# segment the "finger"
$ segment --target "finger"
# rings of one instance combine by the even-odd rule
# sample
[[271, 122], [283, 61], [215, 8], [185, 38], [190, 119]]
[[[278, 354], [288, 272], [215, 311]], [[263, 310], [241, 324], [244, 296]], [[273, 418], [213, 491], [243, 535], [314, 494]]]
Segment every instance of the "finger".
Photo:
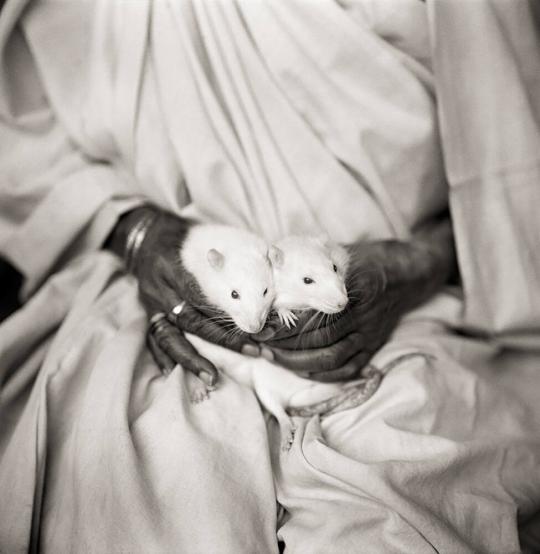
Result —
[[[251, 340], [249, 335], [243, 332], [234, 325], [227, 316], [214, 315], [215, 319], [211, 319], [206, 315], [202, 313], [188, 304], [186, 304], [177, 319], [177, 326], [184, 331], [191, 333], [212, 342], [236, 351], [241, 351], [244, 346], [251, 345], [257, 348], [256, 344]], [[220, 321], [226, 322], [222, 325]]]
[[273, 333], [264, 337], [255, 336], [254, 339], [266, 343], [272, 347], [291, 350], [321, 348], [327, 347], [339, 341], [346, 335], [360, 330], [366, 336], [366, 327], [376, 332], [381, 330], [381, 321], [385, 321], [384, 306], [367, 309], [357, 303], [342, 314], [338, 314], [331, 319], [327, 317], [320, 321], [325, 324], [317, 327], [310, 323], [312, 330], [296, 335], [285, 336], [283, 332]]
[[149, 316], [155, 313], [160, 312], [168, 313], [178, 302], [178, 295], [174, 287], [168, 281], [167, 277], [162, 273], [156, 272], [152, 277], [152, 279], [139, 281], [139, 292], [141, 300]]
[[149, 333], [147, 339], [147, 343], [150, 351], [155, 361], [162, 372], [166, 375], [168, 375], [176, 365], [173, 359], [171, 358], [160, 348], [152, 334]]
[[362, 372], [372, 356], [366, 351], [360, 351], [341, 367], [336, 369], [323, 372], [310, 373], [308, 378], [321, 382], [333, 382], [357, 379], [362, 377]]
[[290, 369], [303, 371], [307, 371], [311, 374], [335, 369], [343, 364], [363, 348], [363, 340], [360, 334], [356, 332], [348, 335], [343, 339], [336, 343], [326, 348], [316, 348], [305, 350], [289, 350], [278, 348], [265, 346], [262, 350], [263, 356], [267, 357], [266, 349], [270, 350], [275, 361]]
[[180, 271], [168, 258], [158, 257], [155, 261], [154, 271], [150, 280], [145, 280], [142, 285], [142, 291], [147, 299], [151, 300], [152, 304], [152, 308], [156, 307], [151, 313], [158, 311], [169, 313], [171, 309], [184, 300], [202, 307], [205, 303], [201, 290], [193, 276], [186, 271]]
[[[297, 319], [294, 327], [288, 328], [279, 321], [279, 318], [272, 316], [263, 330], [259, 333], [251, 337], [258, 342], [264, 342], [282, 340], [290, 340], [293, 344], [295, 339], [320, 327], [325, 327], [328, 320], [327, 314], [312, 310], [303, 310], [297, 314]], [[335, 322], [339, 321], [347, 312], [341, 314], [337, 314], [331, 319]]]
[[195, 374], [207, 385], [212, 386], [217, 382], [218, 376], [217, 370], [213, 364], [208, 360], [200, 356], [196, 349], [193, 346], [185, 337], [181, 331], [164, 319], [154, 330], [154, 338], [159, 347], [173, 360], [178, 363], [185, 369]]
[[[346, 336], [356, 331], [360, 326], [349, 313], [348, 315], [338, 319], [326, 320], [325, 325], [299, 335], [280, 338], [273, 338], [265, 342], [270, 346], [286, 350], [310, 349], [323, 348], [328, 347], [340, 341]], [[360, 336], [358, 340], [363, 340]]]

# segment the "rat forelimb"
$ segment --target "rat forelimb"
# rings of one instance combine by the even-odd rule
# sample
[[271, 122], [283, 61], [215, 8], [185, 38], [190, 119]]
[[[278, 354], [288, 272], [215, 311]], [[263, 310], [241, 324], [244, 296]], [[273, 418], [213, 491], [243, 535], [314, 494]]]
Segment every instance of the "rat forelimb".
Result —
[[286, 308], [279, 308], [276, 310], [281, 323], [287, 326], [287, 328], [296, 327], [296, 321], [298, 317], [293, 311]]

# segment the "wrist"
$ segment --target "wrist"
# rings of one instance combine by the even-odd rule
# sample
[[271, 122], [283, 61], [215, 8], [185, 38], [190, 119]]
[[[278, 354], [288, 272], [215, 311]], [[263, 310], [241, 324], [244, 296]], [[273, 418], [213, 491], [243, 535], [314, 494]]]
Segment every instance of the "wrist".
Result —
[[413, 283], [425, 281], [433, 287], [437, 288], [455, 279], [458, 272], [452, 229], [450, 221], [447, 217], [424, 226], [415, 233], [409, 241], [392, 240], [380, 241], [380, 257], [387, 260], [387, 266], [391, 276], [394, 272], [400, 279], [404, 276]]
[[153, 222], [162, 211], [158, 208], [150, 204], [146, 204], [129, 211], [121, 216], [114, 228], [105, 242], [104, 247], [123, 259], [126, 265], [126, 269], [131, 270], [134, 260], [135, 249], [139, 249], [150, 227]]
[[139, 234], [140, 240], [135, 252], [131, 255], [129, 251], [130, 245], [130, 237], [129, 232], [126, 242], [126, 248], [124, 252], [124, 258], [129, 264], [129, 270], [138, 277], [141, 271], [151, 268], [161, 259], [165, 259], [177, 263], [179, 259], [179, 252], [190, 227], [196, 223], [195, 221], [182, 217], [168, 211], [156, 209], [152, 217], [152, 212], [140, 213], [140, 218], [132, 225], [130, 233], [140, 233], [141, 227], [136, 227], [140, 221], [144, 226], [144, 219], [150, 215], [150, 224], [142, 227], [142, 236]]
[[[443, 286], [449, 277], [450, 265], [447, 254], [439, 244], [430, 240], [415, 237], [409, 241], [402, 241], [393, 239], [370, 242], [361, 242], [354, 244], [350, 247], [351, 255], [351, 266], [364, 271], [369, 268], [373, 268], [381, 281], [380, 285], [385, 292], [386, 298], [392, 298], [392, 304], [397, 312], [403, 313], [423, 303]], [[362, 279], [361, 270], [358, 279]], [[362, 288], [357, 282], [355, 286]]]
[[400, 307], [400, 311], [404, 313], [415, 308], [425, 302], [443, 287], [448, 278], [448, 266], [446, 258], [439, 250], [434, 248], [431, 244], [413, 239], [409, 242], [393, 241], [385, 246], [388, 262], [385, 268], [386, 286], [389, 293], [393, 294], [395, 304]]
[[433, 265], [438, 274], [443, 278], [443, 283], [454, 284], [458, 283], [460, 279], [452, 227], [449, 217], [425, 226], [418, 230], [414, 236], [413, 241], [417, 247], [424, 250], [426, 254], [430, 258]]

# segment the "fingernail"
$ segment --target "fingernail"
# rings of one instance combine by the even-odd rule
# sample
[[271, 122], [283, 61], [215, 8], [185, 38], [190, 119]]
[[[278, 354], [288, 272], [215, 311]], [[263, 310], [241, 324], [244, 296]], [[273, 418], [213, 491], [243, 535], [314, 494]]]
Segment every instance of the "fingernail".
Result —
[[261, 356], [267, 360], [269, 361], [273, 361], [274, 360], [274, 356], [273, 352], [269, 349], [265, 347], [262, 347], [261, 350]]
[[201, 372], [198, 377], [209, 387], [215, 386], [214, 385], [214, 381], [215, 381], [214, 377], [210, 374], [205, 372]]
[[258, 347], [254, 345], [249, 344], [245, 344], [242, 348], [241, 351], [243, 354], [254, 357], [258, 357], [260, 355], [260, 351]]

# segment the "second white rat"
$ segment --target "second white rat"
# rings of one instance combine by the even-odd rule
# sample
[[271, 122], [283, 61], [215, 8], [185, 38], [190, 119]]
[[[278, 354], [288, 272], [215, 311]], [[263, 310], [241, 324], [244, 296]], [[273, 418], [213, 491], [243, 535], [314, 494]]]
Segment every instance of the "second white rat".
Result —
[[295, 326], [296, 315], [293, 310], [311, 309], [328, 314], [339, 313], [347, 306], [348, 298], [345, 281], [350, 257], [344, 247], [334, 242], [328, 237], [288, 236], [276, 243], [270, 248], [269, 255], [273, 268], [275, 295], [273, 306], [282, 322], [288, 327]]

